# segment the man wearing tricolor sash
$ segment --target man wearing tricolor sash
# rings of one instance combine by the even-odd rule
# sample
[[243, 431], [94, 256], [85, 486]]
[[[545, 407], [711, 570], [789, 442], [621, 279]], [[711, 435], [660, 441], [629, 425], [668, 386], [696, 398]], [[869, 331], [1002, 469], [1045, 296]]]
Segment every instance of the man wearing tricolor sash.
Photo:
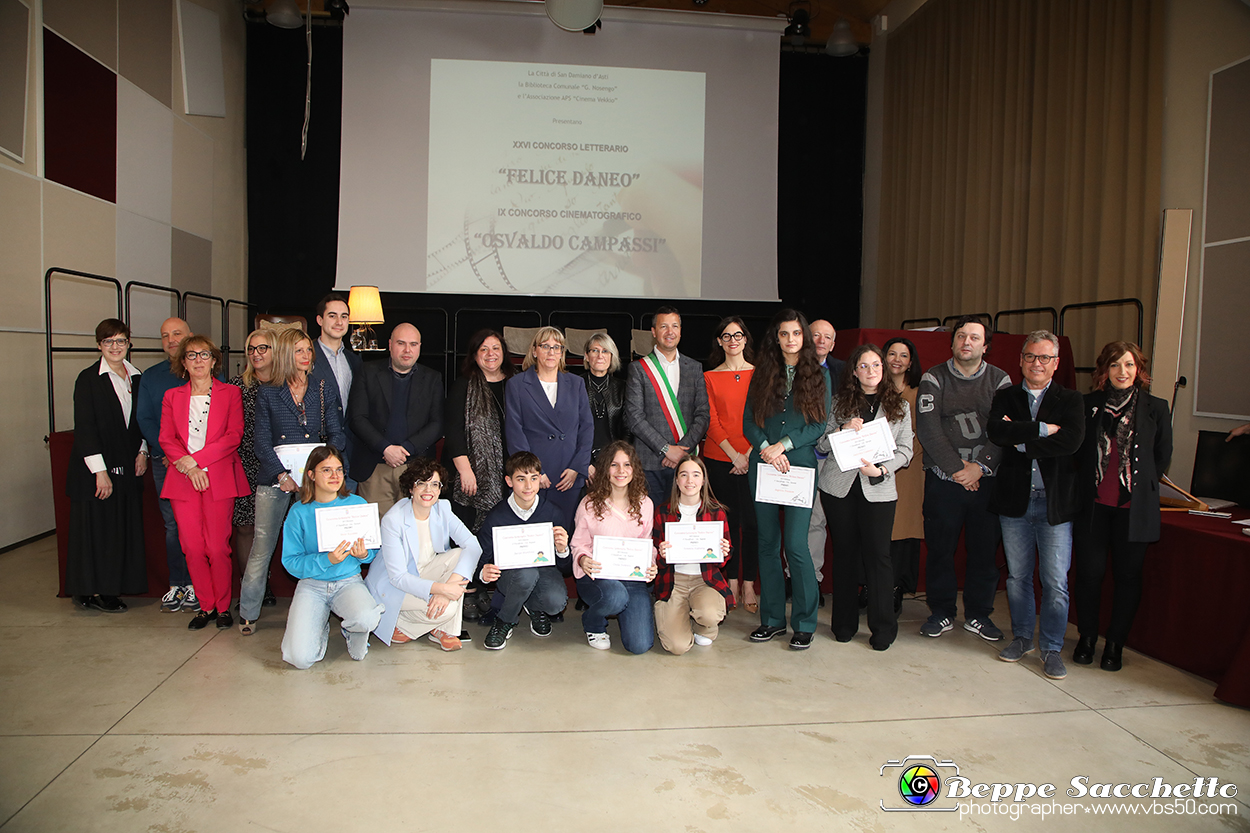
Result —
[[705, 434], [709, 421], [709, 408], [702, 367], [698, 361], [679, 354], [677, 348], [681, 338], [681, 318], [675, 307], [663, 306], [654, 313], [651, 331], [655, 344], [654, 351], [631, 365], [626, 389], [625, 412], [627, 427], [634, 434], [636, 450], [642, 462], [650, 494], [657, 501], [666, 500], [671, 490], [675, 468], [686, 453], [694, 453]]

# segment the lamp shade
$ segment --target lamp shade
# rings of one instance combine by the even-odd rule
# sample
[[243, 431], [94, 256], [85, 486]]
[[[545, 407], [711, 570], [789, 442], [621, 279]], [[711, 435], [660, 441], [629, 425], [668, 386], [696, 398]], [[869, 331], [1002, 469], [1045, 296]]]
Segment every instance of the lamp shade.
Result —
[[380, 324], [385, 322], [378, 288], [374, 286], [351, 286], [349, 297], [349, 321], [353, 324]]
[[292, 29], [304, 27], [305, 23], [303, 16], [294, 0], [277, 0], [271, 4], [266, 11], [266, 20], [272, 25], [282, 28]]
[[603, 0], [545, 0], [545, 8], [547, 15], [552, 22], [560, 28], [572, 32], [581, 32], [593, 26], [600, 17], [603, 7]]

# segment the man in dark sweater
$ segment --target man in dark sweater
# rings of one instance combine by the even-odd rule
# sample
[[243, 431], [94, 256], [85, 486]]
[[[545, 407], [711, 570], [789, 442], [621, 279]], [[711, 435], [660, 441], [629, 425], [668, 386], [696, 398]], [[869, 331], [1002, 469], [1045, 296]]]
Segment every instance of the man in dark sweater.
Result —
[[[540, 638], [551, 635], [551, 616], [563, 611], [567, 603], [567, 590], [564, 578], [557, 564], [557, 559], [569, 562], [568, 532], [560, 525], [560, 513], [555, 504], [539, 498], [542, 467], [539, 458], [531, 452], [516, 452], [505, 461], [505, 481], [513, 492], [488, 514], [478, 534], [482, 549], [479, 576], [483, 583], [495, 581], [503, 598], [501, 607], [484, 642], [486, 649], [499, 650], [505, 648], [523, 609], [530, 615], [532, 633]], [[502, 569], [495, 564], [494, 530], [501, 527], [553, 523], [554, 551], [537, 557], [550, 560], [544, 564]]]
[[1007, 585], [1013, 640], [998, 656], [1004, 661], [1017, 662], [1033, 650], [1033, 631], [1038, 620], [1034, 588], [1034, 567], [1038, 566], [1043, 589], [1038, 640], [1046, 677], [1062, 680], [1067, 674], [1061, 655], [1069, 610], [1068, 578], [1072, 549], [1072, 523], [1078, 504], [1077, 471], [1074, 456], [1083, 442], [1085, 427], [1083, 396], [1052, 381], [1059, 364], [1059, 338], [1041, 329], [1028, 335], [1021, 356], [1024, 384], [1001, 389], [994, 398], [987, 429], [990, 439], [1003, 448], [1004, 455], [990, 509], [999, 515], [1009, 572]]
[[379, 513], [383, 515], [404, 495], [399, 486], [399, 477], [411, 457], [432, 457], [435, 443], [441, 438], [443, 430], [444, 395], [441, 374], [417, 363], [420, 353], [421, 335], [415, 326], [402, 322], [393, 329], [389, 340], [390, 361], [366, 363], [352, 385], [347, 413], [357, 441], [354, 455], [350, 460], [350, 476], [359, 482], [358, 493], [368, 501], [379, 504]]
[[923, 513], [927, 551], [925, 588], [931, 615], [919, 632], [935, 638], [952, 629], [957, 609], [957, 579], [954, 567], [954, 554], [963, 531], [967, 556], [964, 587], [965, 628], [992, 642], [1002, 638], [1002, 632], [990, 621], [998, 579], [995, 556], [1001, 533], [997, 517], [988, 510], [1002, 449], [990, 442], [986, 432], [991, 404], [998, 390], [1011, 386], [1006, 372], [983, 361], [991, 339], [983, 323], [974, 316], [964, 316], [956, 320], [952, 334], [952, 359], [925, 372], [917, 393], [917, 433], [923, 445], [926, 475]]

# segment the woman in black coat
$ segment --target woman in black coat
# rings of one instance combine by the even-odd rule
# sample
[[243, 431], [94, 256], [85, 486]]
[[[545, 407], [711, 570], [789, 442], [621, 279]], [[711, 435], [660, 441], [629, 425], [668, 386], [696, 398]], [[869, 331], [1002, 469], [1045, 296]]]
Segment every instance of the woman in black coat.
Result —
[[124, 358], [129, 348], [130, 331], [125, 323], [117, 319], [105, 319], [96, 327], [96, 340], [103, 357], [80, 373], [74, 387], [74, 437], [67, 480], [67, 494], [71, 502], [65, 589], [79, 607], [118, 614], [128, 609], [118, 596], [144, 594], [147, 589], [141, 498], [142, 477], [147, 467], [147, 451], [136, 418], [135, 388], [141, 372]]
[[1085, 396], [1086, 433], [1079, 455], [1082, 510], [1074, 525], [1075, 573], [1075, 596], [1080, 637], [1072, 657], [1076, 664], [1091, 664], [1100, 627], [1100, 603], [1109, 552], [1114, 583], [1113, 601], [1100, 668], [1117, 672], [1122, 667], [1122, 650], [1141, 600], [1142, 571], [1147, 545], [1160, 537], [1159, 480], [1171, 460], [1172, 439], [1169, 409], [1165, 401], [1148, 393], [1150, 381], [1146, 359], [1137, 345], [1119, 340], [1105, 346], [1098, 358], [1093, 379], [1095, 390]]

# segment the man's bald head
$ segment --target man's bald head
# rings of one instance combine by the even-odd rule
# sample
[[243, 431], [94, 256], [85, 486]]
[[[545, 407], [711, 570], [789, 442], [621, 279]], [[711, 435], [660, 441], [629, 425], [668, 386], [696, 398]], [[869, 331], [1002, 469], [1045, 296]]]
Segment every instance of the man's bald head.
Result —
[[420, 355], [421, 336], [419, 330], [411, 324], [405, 322], [397, 325], [392, 331], [389, 342], [389, 347], [392, 368], [401, 373], [406, 373], [414, 367]]
[[818, 361], [824, 363], [828, 355], [835, 345], [836, 339], [836, 331], [829, 321], [822, 319], [818, 319], [809, 325]]
[[189, 325], [182, 318], [172, 317], [161, 323], [160, 332], [162, 347], [172, 361], [181, 343], [190, 333]]

